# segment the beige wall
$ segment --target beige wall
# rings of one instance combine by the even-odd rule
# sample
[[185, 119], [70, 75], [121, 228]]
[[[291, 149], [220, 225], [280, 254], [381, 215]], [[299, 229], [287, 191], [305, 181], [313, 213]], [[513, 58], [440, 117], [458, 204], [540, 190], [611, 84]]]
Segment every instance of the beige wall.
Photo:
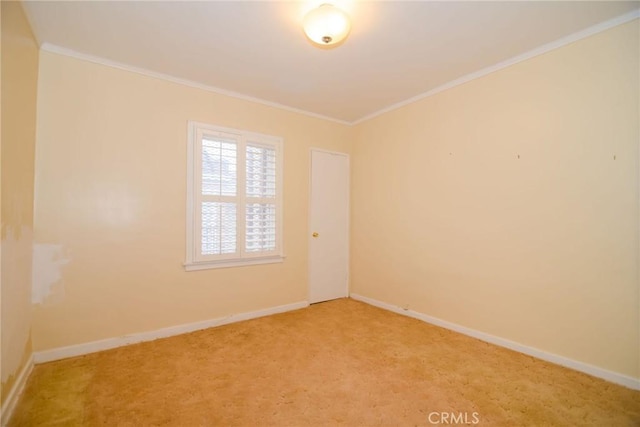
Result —
[[[41, 52], [39, 84], [35, 232], [35, 261], [43, 273], [34, 278], [34, 294], [41, 302], [35, 305], [33, 333], [34, 350], [42, 350], [151, 330], [307, 300], [307, 234], [309, 151], [311, 146], [350, 153], [350, 127], [318, 119], [55, 54]], [[186, 157], [188, 119], [279, 136], [284, 138], [284, 239], [286, 259], [285, 263], [201, 271], [185, 272], [181, 264], [185, 261]]]
[[496, 336], [636, 378], [640, 377], [638, 245], [639, 227], [638, 193], [639, 129], [639, 26], [636, 20], [470, 82], [360, 124], [355, 130], [352, 177], [352, 292], [400, 306]]
[[33, 223], [34, 173], [34, 157], [36, 118], [36, 99], [38, 64], [38, 48], [19, 2], [2, 1], [1, 6], [2, 37], [1, 70], [2, 81], [1, 108], [1, 253], [1, 368], [1, 394], [3, 404], [17, 377], [31, 355], [31, 304], [30, 295]]

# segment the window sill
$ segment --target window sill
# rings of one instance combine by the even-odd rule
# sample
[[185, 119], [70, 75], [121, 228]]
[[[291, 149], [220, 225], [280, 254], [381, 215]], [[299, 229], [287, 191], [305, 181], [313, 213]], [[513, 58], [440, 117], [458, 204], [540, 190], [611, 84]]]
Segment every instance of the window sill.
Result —
[[271, 256], [273, 257], [253, 258], [233, 260], [210, 261], [200, 262], [187, 262], [183, 264], [186, 271], [196, 271], [201, 270], [222, 268], [239, 267], [254, 265], [277, 263], [282, 263], [286, 256]]

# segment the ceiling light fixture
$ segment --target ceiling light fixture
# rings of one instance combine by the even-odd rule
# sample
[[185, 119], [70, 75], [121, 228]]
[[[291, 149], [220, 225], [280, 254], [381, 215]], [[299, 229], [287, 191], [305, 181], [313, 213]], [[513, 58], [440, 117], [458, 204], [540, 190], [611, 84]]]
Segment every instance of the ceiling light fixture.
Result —
[[334, 46], [339, 44], [348, 36], [350, 29], [350, 25], [349, 18], [345, 12], [338, 8], [330, 4], [321, 4], [318, 8], [314, 9], [307, 14], [304, 19], [303, 24], [304, 31], [309, 39], [315, 43], [322, 46]]

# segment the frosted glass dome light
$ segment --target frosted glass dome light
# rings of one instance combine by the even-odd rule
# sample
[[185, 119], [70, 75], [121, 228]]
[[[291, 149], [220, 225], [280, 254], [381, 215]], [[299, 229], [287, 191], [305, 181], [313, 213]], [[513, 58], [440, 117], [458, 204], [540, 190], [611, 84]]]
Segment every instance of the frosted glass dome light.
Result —
[[350, 25], [349, 18], [345, 12], [330, 4], [323, 4], [308, 13], [305, 17], [303, 23], [303, 27], [306, 34], [309, 39], [318, 45], [327, 46], [336, 45], [345, 39], [349, 33], [350, 29]]

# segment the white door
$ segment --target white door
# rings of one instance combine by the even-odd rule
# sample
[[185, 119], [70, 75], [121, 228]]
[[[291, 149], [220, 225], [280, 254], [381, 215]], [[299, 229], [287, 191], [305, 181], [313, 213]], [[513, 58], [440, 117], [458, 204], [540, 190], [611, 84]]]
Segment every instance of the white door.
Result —
[[311, 180], [309, 246], [310, 257], [309, 262], [309, 302], [314, 303], [348, 296], [349, 252], [349, 158], [347, 154], [311, 149]]

